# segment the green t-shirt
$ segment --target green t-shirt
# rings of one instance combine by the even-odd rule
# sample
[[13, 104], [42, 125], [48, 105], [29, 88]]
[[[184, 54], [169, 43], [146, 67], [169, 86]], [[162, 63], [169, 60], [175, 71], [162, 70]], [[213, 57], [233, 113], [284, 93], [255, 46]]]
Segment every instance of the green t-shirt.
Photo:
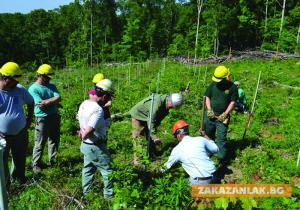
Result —
[[43, 117], [58, 113], [58, 109], [57, 104], [53, 104], [46, 107], [42, 109], [39, 108], [38, 104], [41, 100], [45, 100], [50, 98], [60, 96], [60, 94], [54, 84], [50, 83], [46, 85], [40, 85], [36, 83], [35, 83], [31, 85], [28, 90], [29, 92], [32, 96], [35, 102], [34, 113], [36, 117]]
[[235, 84], [229, 81], [227, 82], [218, 82], [220, 83], [212, 82], [210, 85], [207, 89], [205, 95], [206, 96], [211, 99], [211, 107], [215, 114], [218, 115], [222, 114], [226, 110], [231, 101], [236, 101], [238, 97], [238, 91], [236, 86]]
[[243, 89], [242, 88], [238, 88], [238, 100], [237, 101], [244, 104], [245, 106], [246, 102], [246, 97]]
[[[167, 109], [166, 102], [168, 95], [156, 94], [154, 94], [154, 98], [153, 109], [151, 127], [151, 136], [155, 135], [157, 130], [157, 127], [161, 122], [168, 114], [169, 113], [169, 109]], [[150, 111], [151, 101], [151, 96], [149, 96], [136, 104], [130, 111], [131, 117], [138, 120], [146, 122], [148, 122], [148, 116]]]

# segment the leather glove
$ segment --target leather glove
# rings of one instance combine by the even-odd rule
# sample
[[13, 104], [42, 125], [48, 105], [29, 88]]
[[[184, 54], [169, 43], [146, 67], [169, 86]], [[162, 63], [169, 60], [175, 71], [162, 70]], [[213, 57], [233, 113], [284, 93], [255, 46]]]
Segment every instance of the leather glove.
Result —
[[221, 122], [225, 122], [225, 121], [228, 117], [228, 115], [224, 112], [220, 115], [219, 115], [217, 119]]
[[207, 110], [207, 115], [209, 119], [214, 119], [216, 117], [213, 111], [211, 110]]

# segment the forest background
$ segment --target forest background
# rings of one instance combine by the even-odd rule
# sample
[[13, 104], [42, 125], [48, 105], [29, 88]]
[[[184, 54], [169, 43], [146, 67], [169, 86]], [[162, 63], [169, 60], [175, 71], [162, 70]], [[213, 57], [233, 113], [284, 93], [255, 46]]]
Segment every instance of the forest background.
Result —
[[28, 70], [35, 69], [40, 63], [50, 63], [54, 66], [59, 67], [78, 65], [93, 65], [105, 62], [117, 62], [129, 60], [144, 60], [150, 58], [173, 56], [181, 56], [197, 58], [230, 53], [232, 49], [241, 51], [251, 49], [276, 50], [280, 52], [299, 53], [300, 9], [300, 2], [295, 0], [194, 0], [188, 1], [174, 0], [76, 0], [68, 5], [61, 6], [57, 9], [46, 11], [42, 9], [34, 10], [28, 14], [14, 13], [0, 13], [0, 63], [12, 60], [20, 64]]

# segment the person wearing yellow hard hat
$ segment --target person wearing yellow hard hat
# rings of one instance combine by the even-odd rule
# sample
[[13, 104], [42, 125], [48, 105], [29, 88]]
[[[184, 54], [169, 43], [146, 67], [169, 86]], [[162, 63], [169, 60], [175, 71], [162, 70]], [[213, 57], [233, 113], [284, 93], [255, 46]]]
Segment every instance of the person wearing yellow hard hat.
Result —
[[[9, 187], [10, 179], [8, 164], [9, 154], [11, 152], [14, 167], [11, 174], [12, 178], [22, 184], [26, 182], [25, 175], [25, 170], [26, 156], [28, 141], [28, 135], [27, 128], [32, 124], [34, 102], [32, 97], [26, 89], [22, 85], [18, 84], [22, 77], [22, 72], [18, 64], [14, 62], [6, 62], [0, 70], [0, 134], [0, 146], [4, 148], [3, 160], [4, 164], [4, 172], [7, 186], [8, 185]], [[23, 105], [27, 104], [27, 117], [23, 110]]]
[[179, 143], [173, 149], [170, 156], [168, 160], [160, 170], [160, 173], [164, 173], [177, 163], [180, 162], [184, 169], [189, 176], [189, 181], [190, 185], [197, 184], [206, 184], [215, 183], [216, 181], [214, 174], [216, 170], [214, 162], [210, 157], [211, 154], [217, 153], [219, 149], [215, 142], [209, 139], [207, 136], [203, 137], [199, 136], [197, 137], [193, 137], [189, 135], [189, 125], [183, 120], [179, 120], [172, 126], [172, 132], [173, 136], [177, 139]]
[[58, 150], [60, 138], [60, 117], [58, 109], [61, 96], [57, 88], [54, 84], [50, 82], [54, 74], [54, 70], [51, 66], [47, 64], [43, 64], [38, 68], [37, 73], [37, 78], [36, 82], [31, 85], [29, 89], [29, 93], [31, 94], [34, 99], [35, 104], [34, 113], [36, 119], [35, 138], [32, 159], [32, 168], [34, 172], [40, 172], [44, 165], [42, 162], [42, 156], [45, 145], [48, 139], [48, 165], [52, 165], [54, 163]]
[[220, 164], [225, 164], [227, 151], [226, 148], [227, 134], [229, 122], [230, 113], [234, 108], [238, 95], [237, 87], [231, 80], [231, 74], [228, 68], [224, 66], [218, 66], [215, 70], [211, 80], [214, 81], [210, 84], [205, 93], [205, 99], [206, 111], [204, 117], [203, 128], [201, 128], [211, 139], [215, 139], [219, 149], [217, 156], [219, 160]]

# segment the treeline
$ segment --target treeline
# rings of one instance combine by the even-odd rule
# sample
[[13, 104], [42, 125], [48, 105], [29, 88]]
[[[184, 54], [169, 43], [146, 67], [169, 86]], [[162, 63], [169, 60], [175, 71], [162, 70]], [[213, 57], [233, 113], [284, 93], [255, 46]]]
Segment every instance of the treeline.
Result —
[[[281, 52], [299, 53], [300, 13], [300, 2], [296, 0], [195, 0], [188, 1], [174, 0], [95, 0], [83, 1], [75, 0], [74, 2], [54, 10], [47, 11], [43, 10], [35, 10], [27, 14], [0, 14], [0, 64], [11, 60], [29, 67], [44, 63], [50, 63], [55, 66], [76, 65], [89, 65], [104, 62], [118, 62], [128, 60], [140, 60], [155, 57], [175, 56], [202, 57], [227, 53], [231, 50], [243, 50], [257, 48], [271, 50], [277, 50]], [[197, 28], [198, 29], [197, 46], [196, 41]]]

